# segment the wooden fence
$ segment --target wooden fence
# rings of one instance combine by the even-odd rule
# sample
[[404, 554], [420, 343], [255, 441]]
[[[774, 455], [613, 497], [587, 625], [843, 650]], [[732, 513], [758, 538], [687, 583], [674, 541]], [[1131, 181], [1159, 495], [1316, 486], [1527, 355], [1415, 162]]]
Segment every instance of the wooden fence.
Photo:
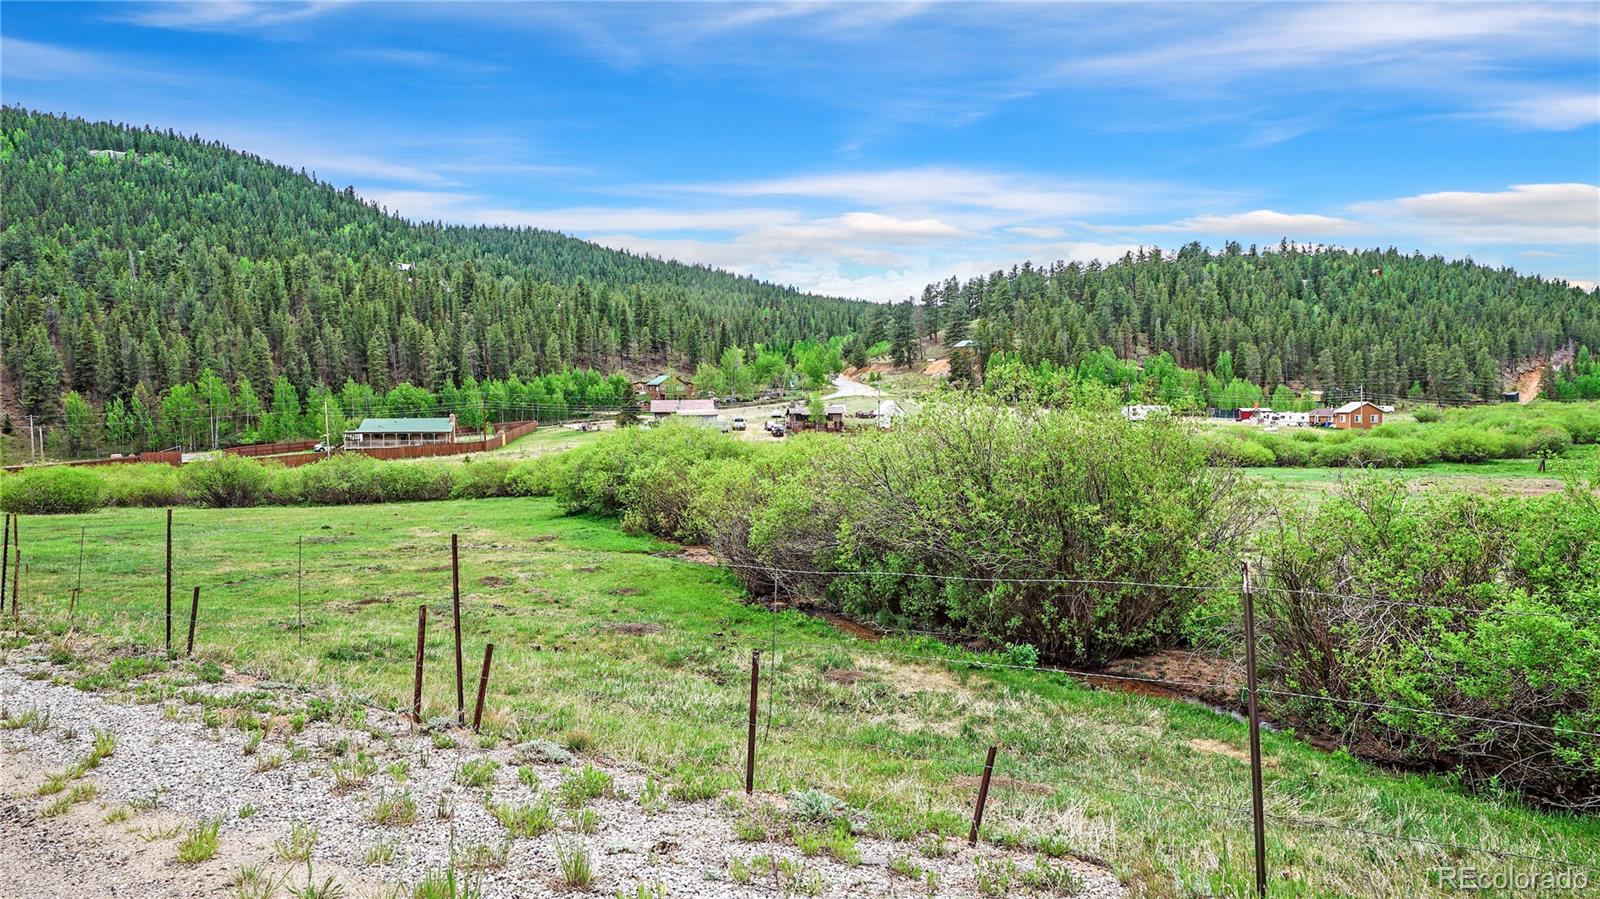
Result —
[[245, 456], [255, 456], [276, 455], [286, 453], [302, 452], [309, 450], [321, 441], [314, 439], [308, 439], [264, 444], [246, 445], [227, 447], [223, 451], [230, 454]]
[[[176, 450], [168, 451], [152, 451], [125, 455], [118, 457], [111, 457], [60, 462], [46, 464], [58, 466], [94, 466], [136, 463], [163, 463], [181, 467], [183, 452]], [[5, 471], [15, 472], [28, 468], [45, 466], [14, 465], [5, 467]]]

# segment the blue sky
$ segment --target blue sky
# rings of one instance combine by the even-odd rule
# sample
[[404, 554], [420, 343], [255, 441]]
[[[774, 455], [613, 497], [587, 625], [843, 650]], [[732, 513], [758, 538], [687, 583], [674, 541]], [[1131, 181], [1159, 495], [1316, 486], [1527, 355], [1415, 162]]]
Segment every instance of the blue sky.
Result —
[[1114, 258], [1130, 247], [1289, 240], [1458, 255], [1594, 286], [1600, 275], [1600, 6], [1593, 3], [1420, 4], [684, 4], [0, 3], [0, 95], [10, 104], [195, 133], [316, 173], [414, 219], [548, 227], [618, 247], [728, 268], [812, 290], [879, 300], [901, 299], [931, 280], [985, 273], [1023, 260]]

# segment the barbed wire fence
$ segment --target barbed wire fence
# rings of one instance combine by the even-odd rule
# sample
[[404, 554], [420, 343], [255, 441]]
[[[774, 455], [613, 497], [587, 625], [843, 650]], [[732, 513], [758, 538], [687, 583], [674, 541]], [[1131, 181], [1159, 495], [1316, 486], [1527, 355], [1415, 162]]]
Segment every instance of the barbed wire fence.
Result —
[[[943, 770], [963, 770], [978, 781], [968, 809], [943, 809], [946, 820], [969, 819], [968, 843], [976, 845], [985, 833], [983, 819], [995, 785], [1001, 795], [1040, 775], [1092, 795], [1112, 794], [1160, 806], [1182, 806], [1231, 825], [1250, 825], [1254, 892], [1265, 897], [1271, 890], [1268, 827], [1320, 831], [1433, 849], [1457, 858], [1471, 856], [1600, 874], [1594, 861], [1407, 833], [1403, 821], [1394, 831], [1294, 813], [1269, 800], [1263, 765], [1261, 699], [1274, 697], [1599, 740], [1600, 731], [1262, 686], [1257, 677], [1254, 598], [1277, 593], [1322, 600], [1467, 615], [1534, 615], [1542, 613], [1403, 601], [1377, 596], [1259, 584], [1247, 562], [1236, 584], [1055, 577], [979, 577], [922, 572], [803, 569], [725, 561], [724, 569], [757, 569], [774, 583], [798, 577], [894, 577], [966, 582], [1237, 593], [1243, 602], [1243, 662], [1224, 658], [1230, 678], [1207, 681], [1005, 661], [1003, 655], [950, 648], [952, 644], [993, 645], [991, 636], [953, 630], [879, 629], [878, 636], [902, 641], [891, 647], [861, 640], [833, 644], [784, 634], [776, 592], [768, 607], [770, 634], [749, 632], [712, 641], [675, 640], [677, 649], [708, 650], [730, 665], [749, 666], [748, 684], [729, 682], [708, 701], [672, 707], [665, 698], [619, 680], [580, 687], [578, 695], [589, 706], [684, 723], [701, 739], [743, 760], [737, 781], [754, 796], [769, 754], [807, 743], [822, 743]], [[450, 559], [430, 565], [349, 557], [340, 533], [286, 534], [283, 528], [201, 525], [167, 510], [148, 516], [59, 524], [48, 516], [6, 515], [0, 603], [9, 595], [12, 635], [91, 632], [162, 652], [170, 660], [205, 651], [216, 635], [275, 629], [295, 638], [277, 645], [274, 652], [297, 663], [303, 687], [329, 691], [356, 706], [409, 719], [415, 728], [449, 724], [478, 731], [491, 696], [495, 643], [486, 634], [464, 635], [461, 617], [461, 550], [476, 554], [473, 564], [490, 568], [505, 544], [466, 542], [456, 533], [410, 537], [400, 548]], [[1249, 770], [1248, 797], [1224, 783], [1207, 784], [1205, 793], [1157, 788], [1141, 782], [1077, 775], [1071, 769], [1081, 761], [1050, 747], [1010, 746], [995, 732], [986, 740], [945, 740], [935, 753], [891, 738], [859, 739], [851, 727], [821, 730], [784, 683], [798, 660], [835, 653], [929, 666], [1155, 688], [1179, 697], [1226, 695], [1247, 710]], [[438, 573], [442, 592], [444, 571], [450, 571], [448, 606], [418, 602], [416, 616], [399, 598], [429, 596], [423, 589], [385, 597], [346, 598], [337, 608], [387, 605], [384, 632], [365, 638], [393, 643], [416, 631], [411, 693], [379, 701], [371, 692], [378, 675], [309, 683], [305, 679], [345, 660], [323, 645], [305, 646], [307, 632], [326, 633], [330, 589], [360, 590], [361, 574]], [[146, 561], [104, 583], [96, 549], [106, 542], [149, 548]], [[250, 559], [196, 544], [194, 537], [225, 535], [230, 542], [247, 541], [261, 551]], [[292, 617], [276, 604], [249, 601], [263, 589], [294, 597]], [[424, 675], [437, 668], [439, 640], [449, 643], [446, 678]], [[467, 645], [483, 654], [476, 681], [466, 676]], [[1550, 757], [1547, 764], [1593, 774], [1593, 766]], [[307, 579], [317, 587], [309, 618], [305, 609]], [[192, 590], [189, 609], [182, 608], [185, 588]], [[468, 684], [476, 697], [469, 720]], [[1429, 736], [1395, 727], [1396, 733]]]

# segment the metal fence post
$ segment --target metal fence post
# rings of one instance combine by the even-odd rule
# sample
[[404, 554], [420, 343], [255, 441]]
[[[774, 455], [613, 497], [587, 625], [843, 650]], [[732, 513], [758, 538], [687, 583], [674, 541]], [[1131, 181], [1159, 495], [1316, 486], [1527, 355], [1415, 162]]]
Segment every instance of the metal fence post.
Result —
[[415, 660], [413, 701], [412, 708], [412, 720], [415, 725], [420, 725], [422, 720], [422, 690], [427, 606], [424, 604], [419, 606]]
[[1245, 637], [1250, 755], [1255, 877], [1257, 897], [1267, 896], [1267, 882], [1261, 740], [1258, 698], [1255, 620], [1249, 562], [1243, 562], [1242, 567], [1242, 589]]
[[186, 656], [192, 656], [196, 630], [196, 626], [201, 587], [197, 584], [193, 589], [193, 594], [187, 639]]
[[972, 824], [969, 835], [969, 846], [975, 846], [978, 838], [988, 795], [997, 752], [997, 745], [991, 745], [988, 750], [983, 774], [981, 780]]
[[481, 723], [494, 647], [494, 643], [487, 643], [485, 647], [477, 693], [472, 725], [474, 732], [479, 732], [481, 728]]
[[760, 665], [760, 649], [752, 649], [748, 716], [747, 752], [746, 767], [745, 791], [748, 796], [753, 793], [756, 744], [759, 675]]
[[6, 592], [6, 587], [9, 581], [11, 544], [12, 514], [5, 513], [4, 523], [3, 551], [0, 551], [0, 605], [3, 605]]
[[166, 511], [166, 530], [165, 553], [166, 557], [165, 612], [165, 642], [167, 654], [171, 656], [173, 615], [172, 608], [172, 574], [173, 570], [172, 555], [172, 524], [173, 510], [169, 507]]
[[464, 697], [464, 683], [460, 603], [458, 554], [458, 534], [451, 534], [451, 543], [452, 597], [455, 651], [456, 691], [458, 718], [458, 724], [463, 727], [466, 723]]

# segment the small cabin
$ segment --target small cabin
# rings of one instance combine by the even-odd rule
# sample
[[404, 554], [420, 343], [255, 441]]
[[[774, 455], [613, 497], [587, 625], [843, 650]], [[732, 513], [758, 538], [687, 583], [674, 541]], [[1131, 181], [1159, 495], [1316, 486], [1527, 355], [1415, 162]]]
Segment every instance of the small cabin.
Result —
[[344, 431], [343, 442], [346, 447], [354, 449], [432, 444], [446, 444], [454, 441], [456, 429], [456, 415], [443, 418], [364, 418], [357, 428]]
[[825, 407], [825, 418], [824, 429], [828, 431], [843, 431], [846, 408], [843, 404], [832, 404]]
[[1258, 406], [1249, 407], [1242, 407], [1237, 410], [1237, 420], [1242, 422], [1257, 420], [1274, 411], [1269, 407]]

